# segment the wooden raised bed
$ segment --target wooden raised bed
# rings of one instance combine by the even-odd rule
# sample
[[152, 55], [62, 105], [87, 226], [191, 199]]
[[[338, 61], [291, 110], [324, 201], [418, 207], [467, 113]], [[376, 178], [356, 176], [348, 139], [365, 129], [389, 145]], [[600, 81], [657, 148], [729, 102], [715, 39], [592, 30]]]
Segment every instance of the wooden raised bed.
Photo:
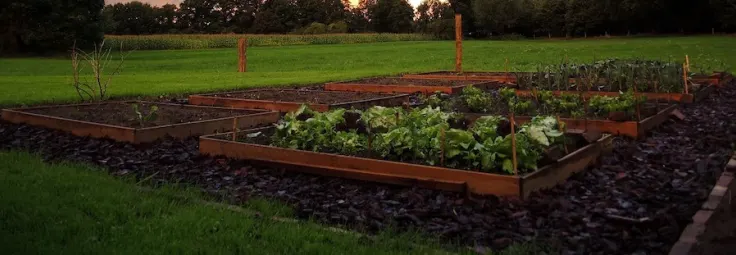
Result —
[[[324, 85], [324, 89], [330, 91], [345, 91], [368, 92], [393, 93], [415, 93], [432, 94], [436, 92], [440, 92], [450, 94], [461, 92], [464, 87], [472, 85], [481, 88], [495, 88], [500, 87], [498, 84], [486, 81], [466, 80], [447, 80], [443, 81], [437, 80], [410, 79], [400, 78], [370, 78], [361, 80], [328, 83]], [[374, 82], [375, 79], [390, 80], [390, 82]], [[440, 83], [435, 85], [427, 85], [421, 83]]]
[[402, 78], [411, 79], [425, 79], [448, 80], [468, 80], [489, 81], [505, 83], [516, 83], [516, 78], [513, 72], [506, 73], [504, 72], [468, 72], [458, 73], [450, 71], [435, 71], [437, 72], [432, 72], [413, 74], [406, 74], [402, 75]]
[[[151, 142], [166, 136], [181, 138], [228, 131], [232, 129], [235, 123], [239, 129], [246, 129], [273, 123], [279, 120], [280, 116], [279, 112], [274, 112], [259, 110], [244, 110], [214, 107], [209, 107], [133, 101], [108, 102], [85, 104], [79, 104], [25, 108], [7, 109], [2, 109], [2, 119], [14, 123], [25, 124], [66, 131], [78, 136], [88, 136], [98, 138], [109, 138], [117, 141], [135, 143], [142, 143]], [[195, 111], [201, 109], [208, 111], [216, 111], [233, 116], [222, 118], [207, 119], [176, 124], [160, 125], [141, 128], [117, 125], [113, 125], [35, 113], [28, 111], [61, 110], [68, 108], [72, 110], [87, 107], [97, 107], [107, 104], [134, 104], [132, 103], [155, 105], [160, 108], [171, 107], [191, 109]]]
[[[232, 133], [200, 136], [200, 153], [213, 156], [226, 156], [231, 158], [257, 161], [287, 166], [296, 171], [368, 181], [410, 186], [419, 186], [429, 188], [485, 195], [507, 196], [524, 198], [535, 191], [550, 188], [564, 181], [571, 175], [597, 163], [600, 155], [611, 150], [612, 135], [603, 135], [598, 140], [571, 153], [552, 164], [542, 167], [538, 171], [521, 176], [502, 175], [391, 161], [290, 149], [228, 140]], [[264, 131], [269, 128], [262, 128], [239, 132], [246, 134]]]
[[[195, 105], [217, 106], [230, 107], [245, 109], [262, 109], [275, 111], [286, 112], [297, 110], [303, 104], [307, 104], [312, 110], [323, 112], [337, 108], [348, 108], [363, 109], [374, 105], [389, 106], [400, 106], [409, 99], [409, 94], [400, 94], [396, 95], [377, 93], [365, 93], [338, 91], [293, 90], [267, 90], [255, 90], [224, 93], [215, 93], [195, 95], [189, 95], [189, 103]], [[246, 93], [251, 94], [265, 92], [274, 93], [271, 91], [278, 91], [283, 94], [284, 98], [269, 98], [259, 99], [239, 98], [236, 96], [223, 96], [226, 95], [234, 95]], [[295, 94], [308, 94], [311, 102], [299, 101], [301, 102], [289, 101], [289, 96]], [[333, 99], [343, 95], [350, 97], [366, 98], [355, 101], [340, 102], [340, 100]]]
[[[676, 111], [678, 111], [678, 106], [672, 105], [661, 109], [658, 113], [640, 121], [618, 121], [591, 119], [586, 120], [573, 118], [560, 118], [560, 121], [564, 122], [567, 129], [578, 130], [596, 130], [605, 133], [609, 133], [615, 135], [621, 135], [636, 138], [643, 138], [647, 132], [662, 124]], [[465, 117], [468, 121], [472, 122], [481, 117], [488, 114], [464, 113]], [[532, 117], [524, 116], [518, 116], [514, 118], [520, 124], [526, 123], [531, 121]]]
[[712, 85], [720, 87], [720, 86], [724, 86], [729, 83], [733, 80], [733, 75], [727, 73], [722, 75], [719, 73], [715, 73], [717, 74], [709, 75], [710, 76], [703, 75], [699, 75], [692, 78], [692, 81], [698, 83], [707, 83], [707, 85]]
[[[695, 95], [691, 94], [677, 93], [661, 93], [641, 92], [637, 93], [638, 94], [646, 97], [650, 101], [657, 100], [674, 102], [685, 103], [693, 103], [694, 101]], [[590, 98], [597, 95], [615, 97], [620, 95], [620, 92], [597, 91], [580, 92], [576, 91], [551, 91], [555, 95], [559, 95], [562, 93], [570, 94], [581, 93], [586, 98]], [[531, 90], [516, 90], [516, 94], [519, 96], [528, 97], [534, 96]]]

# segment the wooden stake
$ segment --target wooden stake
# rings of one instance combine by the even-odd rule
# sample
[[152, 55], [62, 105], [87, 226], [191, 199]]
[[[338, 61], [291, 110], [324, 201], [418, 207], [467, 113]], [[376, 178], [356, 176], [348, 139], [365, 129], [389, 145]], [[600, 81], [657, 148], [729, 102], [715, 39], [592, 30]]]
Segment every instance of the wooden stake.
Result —
[[455, 68], [455, 72], [460, 73], [462, 73], [462, 19], [462, 15], [460, 14], [455, 14], [455, 41], [456, 55]]
[[233, 124], [232, 131], [233, 129], [232, 141], [234, 142], [236, 141], [238, 129], [237, 130], [238, 124], [237, 118], [233, 118]]
[[372, 131], [371, 124], [372, 123], [368, 122], [367, 134], [368, 138], [367, 136], [368, 141], [367, 142], [367, 146], [368, 156], [370, 157], [372, 154]]
[[[639, 94], [637, 88], [637, 83], [635, 80], [633, 84], [634, 94], [634, 98], [638, 101], [640, 95]], [[637, 103], [636, 106], [636, 111], [637, 121], [641, 121], [640, 108], [640, 104]]]
[[247, 70], [247, 38], [240, 38], [238, 41], [238, 49], [239, 59], [238, 68], [238, 72], [246, 72]]
[[685, 94], [689, 94], [688, 87], [688, 81], [687, 77], [688, 75], [686, 63], [683, 63], [683, 74], [684, 88], [684, 92]]
[[508, 78], [509, 61], [507, 57], [505, 60], [504, 68], [505, 74]]
[[440, 162], [440, 166], [443, 166], [444, 168], [445, 162], [445, 152], [446, 140], [445, 129], [444, 126], [441, 130], [441, 149]]
[[[657, 112], [658, 113], [659, 113], [659, 109], [660, 105], [659, 106], [660, 98], [657, 98], [655, 101], [655, 108]], [[658, 93], [658, 82], [656, 81], [652, 82], [654, 83], [654, 87], [655, 93]]]
[[515, 126], [514, 115], [513, 110], [510, 115], [511, 134], [512, 144], [512, 161], [514, 173], [515, 176], [518, 176], [518, 164], [517, 160], [516, 143]]
[[691, 71], [690, 66], [689, 56], [687, 55], [686, 54], [685, 58], [688, 74]]
[[584, 112], [583, 116], [584, 126], [584, 132], [587, 132], [588, 130], [588, 120], [587, 116], [589, 107], [589, 104], [586, 98], [583, 96], [582, 98], [584, 106]]
[[563, 134], [562, 138], [563, 140], [563, 144], [564, 150], [566, 154], [570, 154], [569, 153], [566, 142], [564, 134], [566, 130], [564, 129], [567, 129], [563, 126], [561, 121], [559, 115], [556, 115], [556, 119], [558, 124], [561, 128], [561, 130], [560, 130]]

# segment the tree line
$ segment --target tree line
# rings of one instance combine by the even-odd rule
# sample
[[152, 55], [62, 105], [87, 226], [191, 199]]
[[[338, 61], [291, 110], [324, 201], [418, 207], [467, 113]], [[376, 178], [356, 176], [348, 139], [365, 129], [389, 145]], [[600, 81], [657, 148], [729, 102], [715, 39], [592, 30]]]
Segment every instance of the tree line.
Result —
[[138, 2], [110, 5], [104, 7], [105, 32], [111, 34], [202, 33], [333, 33], [353, 32], [430, 33], [445, 37], [452, 36], [454, 12], [463, 14], [465, 32], [479, 37], [512, 34], [527, 37], [578, 37], [611, 34], [617, 35], [649, 33], [688, 33], [731, 32], [736, 31], [736, 0], [451, 0], [444, 2], [437, 0], [425, 0], [414, 10], [406, 0], [361, 0], [357, 6], [351, 6], [347, 0], [185, 0], [178, 6], [170, 4], [158, 7]]
[[152, 6], [141, 2], [134, 2], [105, 5], [103, 0], [0, 0], [0, 51], [32, 51], [40, 49], [65, 49], [75, 42], [83, 46], [100, 41], [105, 34], [227, 33], [285, 34], [354, 33], [374, 32], [383, 33], [428, 33], [444, 38], [452, 38], [454, 31], [454, 13], [463, 14], [463, 28], [465, 35], [480, 38], [491, 36], [534, 37], [577, 37], [606, 35], [691, 33], [736, 32], [736, 0], [447, 0], [425, 0], [415, 9], [405, 0], [361, 0], [357, 6], [351, 6], [347, 0], [185, 0], [179, 5]]

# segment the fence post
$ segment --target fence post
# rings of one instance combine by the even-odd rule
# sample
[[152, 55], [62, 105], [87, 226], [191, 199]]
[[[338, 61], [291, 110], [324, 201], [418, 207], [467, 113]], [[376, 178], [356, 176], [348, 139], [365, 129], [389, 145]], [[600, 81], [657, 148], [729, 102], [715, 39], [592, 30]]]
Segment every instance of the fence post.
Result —
[[238, 72], [246, 72], [247, 70], [247, 38], [240, 38], [238, 41], [238, 51], [239, 59], [238, 68]]
[[455, 41], [456, 55], [455, 72], [460, 73], [462, 73], [462, 18], [461, 14], [455, 14]]

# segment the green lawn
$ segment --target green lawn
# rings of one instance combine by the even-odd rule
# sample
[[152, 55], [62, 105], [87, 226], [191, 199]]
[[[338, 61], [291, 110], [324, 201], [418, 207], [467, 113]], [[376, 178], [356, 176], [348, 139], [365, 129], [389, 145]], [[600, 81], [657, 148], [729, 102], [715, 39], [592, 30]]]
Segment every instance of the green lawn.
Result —
[[99, 169], [73, 164], [46, 165], [39, 158], [24, 152], [0, 152], [0, 208], [0, 245], [3, 254], [345, 254], [347, 250], [352, 254], [445, 254], [437, 246], [410, 235], [379, 235], [374, 241], [348, 234], [329, 231], [311, 222], [293, 223], [272, 221], [269, 217], [276, 214], [283, 215], [287, 210], [259, 201], [250, 209], [259, 209], [264, 215], [258, 217], [196, 202], [198, 197], [196, 193], [179, 189], [167, 188], [144, 192], [133, 183], [118, 180]]
[[[425, 71], [454, 69], [454, 43], [449, 41], [432, 41], [337, 45], [320, 45], [249, 48], [249, 74], [237, 74], [237, 49], [153, 51], [135, 51], [127, 58], [122, 75], [114, 78], [110, 91], [113, 96], [132, 95], [155, 95], [289, 84], [305, 84], [370, 76]], [[684, 54], [689, 54], [693, 62], [713, 62], [719, 60], [727, 63], [732, 71], [736, 70], [736, 37], [678, 37], [553, 41], [465, 41], [465, 70], [503, 70], [504, 58], [509, 58], [512, 67], [531, 71], [538, 64], [557, 64], [567, 55], [571, 61], [585, 61], [610, 57], [684, 60]], [[12, 58], [0, 60], [0, 105], [28, 104], [76, 100], [76, 95], [70, 85], [70, 65], [68, 60], [61, 58]]]
[[[409, 236], [381, 235], [376, 243], [350, 235], [328, 231], [313, 223], [282, 223], [203, 205], [171, 196], [178, 191], [164, 190], [143, 193], [135, 184], [117, 180], [94, 168], [80, 165], [45, 165], [38, 158], [21, 152], [0, 152], [0, 245], [4, 254], [118, 254], [165, 253], [344, 254], [347, 250], [352, 254], [392, 254], [433, 253], [435, 248], [420, 249], [407, 243], [414, 239]], [[451, 69], [454, 65], [453, 42], [441, 41], [362, 44], [271, 47], [254, 47], [249, 49], [249, 74], [236, 73], [236, 49], [230, 49], [133, 52], [127, 59], [122, 75], [114, 77], [111, 96], [155, 95], [291, 84], [306, 84], [379, 75]], [[688, 53], [693, 62], [723, 60], [736, 71], [736, 40], [732, 37], [689, 37], [554, 41], [469, 41], [465, 43], [465, 70], [502, 70], [505, 57], [510, 59], [512, 66], [531, 71], [537, 64], [557, 64], [567, 55], [573, 62], [613, 57], [623, 58], [680, 59]], [[71, 66], [66, 58], [11, 58], [0, 60], [0, 105], [36, 104], [46, 102], [66, 102], [78, 100], [70, 84]], [[526, 250], [530, 247], [522, 245], [509, 250], [509, 254], [535, 253]], [[273, 214], [270, 202], [260, 202], [261, 206], [249, 205]], [[196, 197], [193, 192], [183, 192], [186, 197]], [[427, 240], [416, 240], [423, 245]]]

